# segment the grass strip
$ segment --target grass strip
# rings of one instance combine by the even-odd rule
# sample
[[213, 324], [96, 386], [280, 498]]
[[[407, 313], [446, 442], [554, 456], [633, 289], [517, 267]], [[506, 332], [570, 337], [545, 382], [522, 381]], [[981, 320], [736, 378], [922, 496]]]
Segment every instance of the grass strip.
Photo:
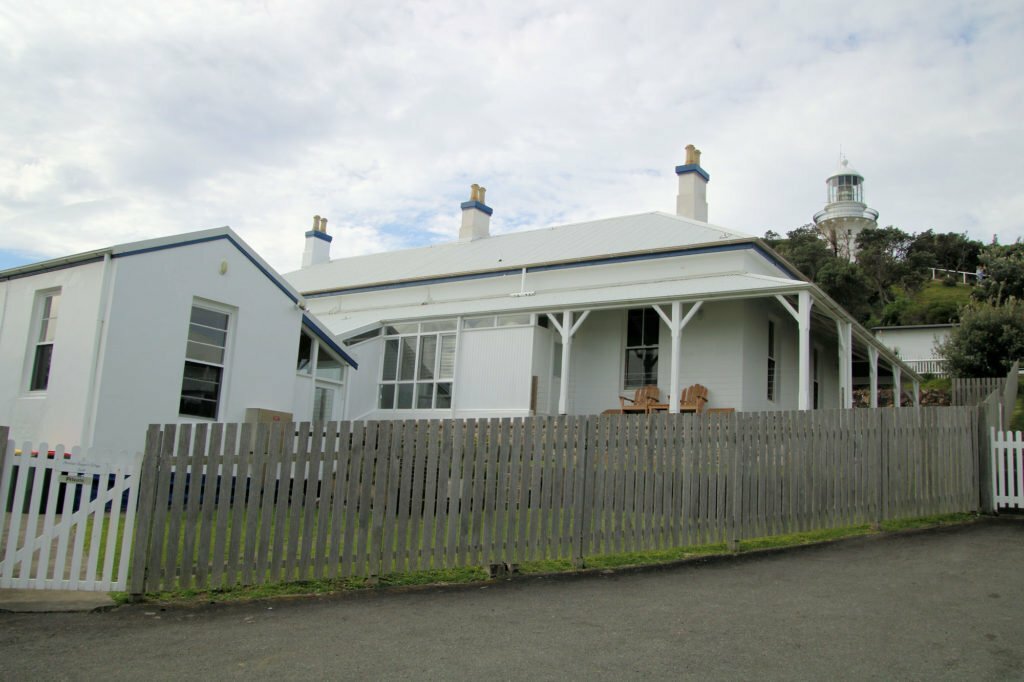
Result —
[[[364, 590], [423, 585], [442, 585], [484, 583], [489, 581], [487, 571], [481, 566], [382, 575], [375, 580], [364, 577], [354, 577], [331, 580], [311, 580], [236, 587], [215, 590], [205, 589], [179, 590], [145, 594], [144, 602], [187, 605], [246, 601], [303, 595], [331, 594]], [[740, 552], [796, 546], [888, 532], [967, 523], [977, 518], [976, 514], [957, 513], [904, 519], [883, 522], [878, 529], [868, 524], [751, 539], [740, 541]], [[650, 566], [675, 562], [691, 558], [729, 553], [724, 542], [671, 549], [584, 557], [586, 570]], [[523, 562], [518, 566], [520, 574], [528, 575], [577, 572], [569, 559]], [[123, 592], [110, 593], [116, 603], [128, 603], [129, 595]]]

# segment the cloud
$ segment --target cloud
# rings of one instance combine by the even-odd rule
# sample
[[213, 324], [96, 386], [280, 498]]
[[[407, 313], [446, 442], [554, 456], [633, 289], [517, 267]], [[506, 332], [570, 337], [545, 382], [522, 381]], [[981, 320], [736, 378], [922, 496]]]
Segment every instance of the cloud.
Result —
[[0, 28], [0, 81], [10, 95], [0, 114], [0, 248], [56, 256], [124, 241], [229, 224], [281, 271], [297, 268], [311, 215], [329, 217], [335, 257], [454, 239], [469, 183], [487, 185], [495, 233], [650, 210], [674, 211], [675, 173], [689, 141], [704, 150], [711, 221], [753, 234], [802, 226], [824, 204], [824, 179], [836, 166], [840, 145], [866, 178], [866, 199], [886, 223], [910, 230], [967, 231], [977, 238], [1011, 240], [1024, 233], [1016, 166], [1024, 151], [1020, 110], [1024, 87], [1015, 67], [1024, 33], [1024, 11], [1015, 3], [862, 3], [853, 15], [844, 4], [646, 2], [486, 3], [286, 3], [269, 0], [257, 3], [105, 3], [87, 10], [34, 4], [9, 11]]

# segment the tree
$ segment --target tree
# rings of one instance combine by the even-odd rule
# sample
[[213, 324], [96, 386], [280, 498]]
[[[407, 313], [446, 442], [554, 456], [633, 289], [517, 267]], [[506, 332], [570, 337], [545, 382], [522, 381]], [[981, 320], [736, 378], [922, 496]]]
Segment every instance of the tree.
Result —
[[974, 272], [978, 264], [978, 257], [983, 247], [982, 242], [969, 239], [966, 234], [950, 233], [935, 234], [931, 229], [918, 234], [914, 237], [909, 249], [910, 256], [922, 262], [929, 263], [928, 267], [932, 267], [963, 272]]
[[872, 313], [870, 298], [871, 289], [861, 270], [855, 263], [851, 263], [841, 258], [833, 258], [826, 262], [818, 269], [815, 281], [824, 291], [852, 315], [859, 322], [864, 323], [871, 317]]
[[876, 306], [883, 307], [892, 302], [896, 296], [895, 286], [899, 286], [908, 292], [917, 291], [927, 279], [928, 257], [920, 252], [912, 253], [910, 248], [915, 238], [895, 227], [889, 226], [885, 228], [864, 229], [857, 237], [857, 263], [873, 289]]
[[943, 360], [946, 370], [954, 377], [991, 377], [1004, 376], [1009, 370], [1014, 360], [1024, 358], [1024, 303], [1014, 297], [1002, 305], [995, 305], [989, 302], [975, 302], [961, 309], [959, 327], [954, 328], [949, 337], [935, 348]]
[[1020, 241], [1009, 245], [994, 244], [984, 248], [978, 259], [985, 270], [985, 275], [979, 282], [972, 294], [975, 299], [983, 301], [991, 301], [997, 305], [1011, 297], [1024, 301], [1024, 245]]
[[[816, 228], [812, 225], [806, 225], [787, 233], [786, 240], [776, 241], [774, 247], [777, 251], [807, 277], [813, 281], [817, 281], [818, 271], [824, 264], [836, 259]], [[777, 234], [771, 233], [777, 238]]]

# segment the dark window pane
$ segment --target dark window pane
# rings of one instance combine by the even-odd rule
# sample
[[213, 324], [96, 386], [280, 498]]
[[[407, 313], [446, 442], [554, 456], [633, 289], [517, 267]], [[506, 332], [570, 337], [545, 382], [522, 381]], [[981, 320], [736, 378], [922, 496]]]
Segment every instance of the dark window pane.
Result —
[[449, 383], [438, 383], [436, 387], [437, 394], [435, 406], [436, 409], [450, 408], [452, 404], [452, 385]]
[[46, 390], [48, 385], [53, 346], [52, 344], [43, 344], [36, 347], [32, 374], [30, 384], [30, 390]]
[[415, 346], [415, 337], [404, 337], [400, 339], [401, 349], [401, 358], [399, 366], [399, 378], [403, 380], [411, 380], [414, 378], [416, 349]]
[[312, 340], [304, 334], [300, 334], [300, 338], [297, 362], [297, 371], [303, 372], [308, 374], [311, 370]]
[[212, 419], [216, 419], [217, 405], [216, 401], [208, 401], [189, 397], [182, 395], [179, 406], [179, 414], [186, 416], [192, 416]]
[[224, 357], [224, 351], [222, 347], [206, 345], [190, 341], [187, 344], [186, 357], [191, 360], [221, 364]]
[[222, 330], [227, 330], [229, 316], [225, 313], [217, 312], [193, 306], [191, 312], [190, 322]]
[[431, 409], [432, 405], [433, 391], [433, 383], [418, 383], [416, 386], [416, 409]]
[[380, 409], [394, 409], [395, 389], [395, 384], [384, 384], [380, 386], [379, 405]]
[[385, 343], [382, 379], [388, 381], [393, 380], [397, 378], [398, 344], [398, 339], [387, 339]]
[[224, 347], [226, 342], [226, 332], [192, 324], [189, 328], [188, 340], [215, 346]]
[[323, 346], [319, 347], [316, 373], [318, 378], [341, 381], [343, 377], [343, 367], [341, 363], [326, 352]]
[[436, 358], [437, 342], [437, 336], [433, 335], [420, 337], [419, 367], [416, 379], [433, 379]]
[[634, 309], [627, 312], [627, 346], [631, 347], [643, 345], [643, 309]]
[[643, 333], [643, 345], [652, 346], [657, 345], [659, 340], [660, 318], [655, 310], [651, 309], [643, 309], [644, 328]]
[[221, 368], [189, 362], [185, 362], [179, 411], [183, 415], [211, 418], [216, 418], [222, 372]]
[[414, 384], [410, 383], [398, 384], [398, 390], [397, 409], [412, 409]]

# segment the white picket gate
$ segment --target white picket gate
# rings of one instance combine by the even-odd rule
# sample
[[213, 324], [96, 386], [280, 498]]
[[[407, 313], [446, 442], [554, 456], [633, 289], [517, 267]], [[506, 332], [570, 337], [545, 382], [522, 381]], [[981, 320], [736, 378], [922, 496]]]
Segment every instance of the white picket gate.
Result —
[[91, 463], [78, 447], [67, 450], [59, 444], [51, 451], [44, 442], [37, 447], [27, 444], [17, 451], [13, 440], [8, 442], [0, 477], [0, 588], [106, 591], [122, 590], [126, 587], [132, 537], [137, 504], [138, 460], [127, 466]]
[[998, 431], [992, 427], [991, 433], [993, 472], [993, 499], [995, 508], [1024, 508], [1024, 438], [1021, 431]]

